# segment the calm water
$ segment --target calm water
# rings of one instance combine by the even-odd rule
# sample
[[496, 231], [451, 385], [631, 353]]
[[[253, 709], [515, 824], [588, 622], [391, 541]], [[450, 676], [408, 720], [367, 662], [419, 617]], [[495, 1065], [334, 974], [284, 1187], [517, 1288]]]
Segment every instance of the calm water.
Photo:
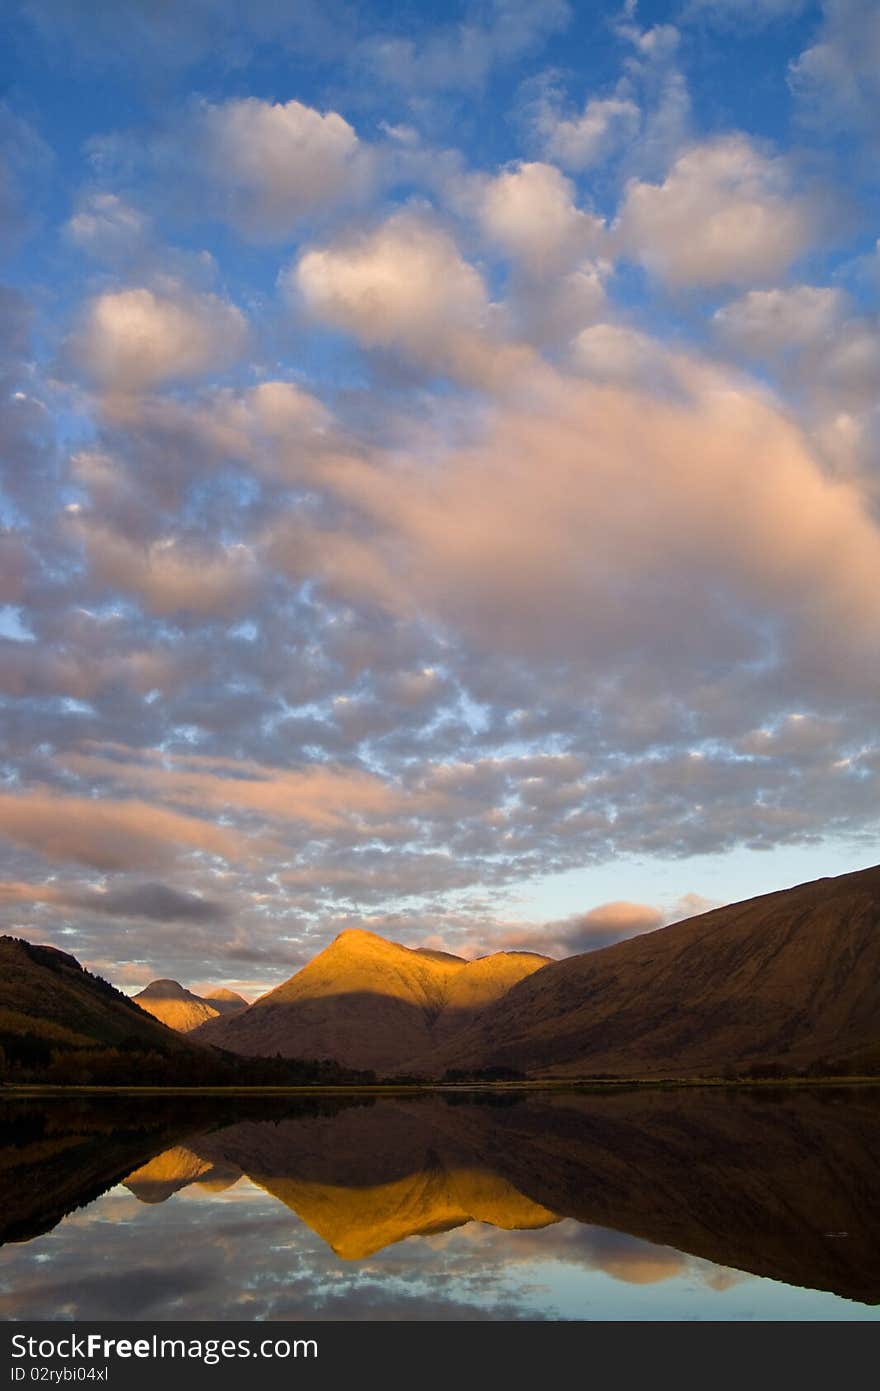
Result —
[[605, 1092], [482, 1097], [467, 1093], [374, 1099], [165, 1100], [16, 1103], [0, 1107], [0, 1316], [9, 1319], [670, 1319], [877, 1319], [880, 1299], [880, 1090], [791, 1093], [760, 1091]]

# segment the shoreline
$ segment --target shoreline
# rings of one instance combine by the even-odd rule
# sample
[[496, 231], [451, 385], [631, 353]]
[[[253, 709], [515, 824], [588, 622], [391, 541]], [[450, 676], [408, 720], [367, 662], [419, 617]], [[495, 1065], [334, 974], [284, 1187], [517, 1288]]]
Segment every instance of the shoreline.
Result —
[[29, 1083], [0, 1085], [0, 1100], [51, 1098], [88, 1095], [105, 1096], [211, 1096], [222, 1097], [346, 1095], [352, 1096], [439, 1093], [474, 1093], [597, 1092], [613, 1090], [664, 1090], [708, 1088], [730, 1090], [795, 1090], [848, 1087], [867, 1088], [880, 1086], [880, 1076], [844, 1076], [823, 1078], [725, 1079], [716, 1078], [596, 1079], [569, 1080], [557, 1078], [511, 1082], [399, 1083], [354, 1085], [236, 1086], [81, 1085], [57, 1086]]

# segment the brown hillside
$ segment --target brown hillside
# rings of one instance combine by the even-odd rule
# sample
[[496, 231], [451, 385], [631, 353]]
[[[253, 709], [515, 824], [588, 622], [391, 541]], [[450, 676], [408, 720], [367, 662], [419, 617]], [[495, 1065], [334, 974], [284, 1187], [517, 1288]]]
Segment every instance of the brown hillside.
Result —
[[348, 1066], [394, 1072], [411, 1056], [446, 1042], [458, 1030], [473, 1022], [481, 1011], [522, 978], [547, 964], [547, 958], [527, 953], [500, 953], [472, 962], [444, 954], [410, 949], [358, 929], [345, 931], [302, 970], [238, 1015], [209, 1021], [198, 1030], [197, 1039], [243, 1054], [280, 1054], [291, 1057], [330, 1057]]
[[634, 1077], [712, 1075], [767, 1063], [794, 1070], [875, 1052], [880, 1041], [880, 867], [810, 883], [731, 905], [602, 950], [554, 963], [517, 985], [447, 1046], [413, 1056], [412, 1067], [439, 1075], [448, 1067], [470, 1069], [504, 1065], [542, 1076], [616, 1075]]
[[30, 1037], [58, 1050], [95, 1047], [138, 1046], [143, 1049], [179, 1050], [184, 1046], [178, 1037], [121, 992], [84, 970], [73, 957], [52, 947], [34, 945], [8, 936], [0, 940], [0, 1041], [9, 1057], [14, 1057]]

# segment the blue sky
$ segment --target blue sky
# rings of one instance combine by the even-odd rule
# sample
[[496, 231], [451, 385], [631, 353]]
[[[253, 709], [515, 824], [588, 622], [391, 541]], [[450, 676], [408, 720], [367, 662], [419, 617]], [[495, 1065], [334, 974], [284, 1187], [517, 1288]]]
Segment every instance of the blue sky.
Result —
[[581, 5], [542, 0], [427, 5], [120, 1], [31, 0], [6, 6], [0, 32], [0, 296], [0, 698], [3, 704], [0, 907], [6, 931], [59, 943], [130, 989], [158, 975], [262, 989], [351, 924], [472, 954], [506, 946], [583, 951], [714, 904], [873, 863], [877, 816], [876, 687], [880, 630], [877, 444], [880, 356], [877, 156], [880, 13], [870, 0], [723, 0]]

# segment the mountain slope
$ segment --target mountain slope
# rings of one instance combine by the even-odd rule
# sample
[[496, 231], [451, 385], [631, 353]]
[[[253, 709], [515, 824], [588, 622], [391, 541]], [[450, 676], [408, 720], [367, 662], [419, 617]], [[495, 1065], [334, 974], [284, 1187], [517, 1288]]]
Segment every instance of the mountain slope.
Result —
[[409, 949], [360, 929], [345, 931], [301, 971], [236, 1016], [211, 1020], [199, 1028], [196, 1039], [240, 1053], [333, 1058], [347, 1066], [394, 1072], [409, 1057], [444, 1042], [476, 1018], [479, 1012], [524, 977], [547, 963], [547, 958], [528, 953], [499, 953], [472, 963], [443, 953]]
[[504, 1065], [542, 1076], [614, 1075], [635, 1076], [715, 1075], [760, 1064], [798, 1070], [870, 1051], [880, 1043], [880, 866], [747, 900], [595, 952], [556, 962], [520, 983], [447, 1046], [413, 1057], [412, 1066], [439, 1076], [447, 1067], [470, 1069]]
[[235, 1013], [248, 1008], [249, 1002], [238, 993], [223, 987], [218, 987], [205, 992], [200, 998], [207, 1003], [219, 1014]]
[[73, 957], [49, 946], [37, 946], [9, 936], [0, 938], [0, 1042], [9, 1063], [46, 1060], [51, 1052], [118, 1046], [177, 1051], [186, 1047], [180, 1038], [107, 983], [85, 971]]
[[220, 1010], [207, 1000], [195, 995], [173, 980], [161, 979], [152, 982], [134, 997], [139, 1006], [166, 1025], [180, 1033], [188, 1033], [207, 1021], [220, 1016]]

